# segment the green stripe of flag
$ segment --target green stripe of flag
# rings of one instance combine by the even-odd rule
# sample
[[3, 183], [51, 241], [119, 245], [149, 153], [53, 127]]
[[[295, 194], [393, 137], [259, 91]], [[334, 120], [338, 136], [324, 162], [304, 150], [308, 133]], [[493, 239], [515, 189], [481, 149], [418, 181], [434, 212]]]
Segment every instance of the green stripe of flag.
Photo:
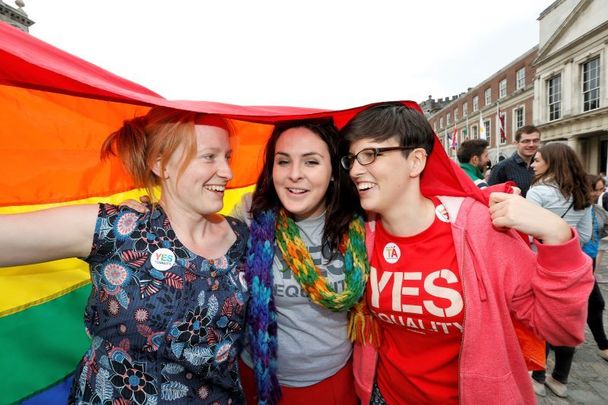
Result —
[[54, 300], [5, 317], [0, 318], [0, 347], [2, 351], [0, 358], [0, 403], [11, 403], [22, 399], [50, 386], [74, 371], [78, 363], [90, 345], [90, 340], [85, 333], [83, 319], [84, 310], [91, 288], [89, 284]]

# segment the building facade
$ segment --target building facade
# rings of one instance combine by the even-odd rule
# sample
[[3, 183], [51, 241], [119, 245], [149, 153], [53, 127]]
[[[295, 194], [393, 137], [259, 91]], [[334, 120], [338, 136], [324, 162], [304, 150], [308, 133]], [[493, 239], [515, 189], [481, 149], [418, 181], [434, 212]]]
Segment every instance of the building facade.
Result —
[[607, 172], [608, 140], [608, 63], [608, 0], [558, 0], [551, 4], [539, 17], [540, 32], [538, 56], [535, 61], [536, 73], [533, 121], [537, 122], [542, 132], [542, 141], [561, 141], [566, 142], [577, 151], [582, 160], [586, 170], [591, 173]]
[[513, 153], [515, 149], [513, 138], [515, 131], [522, 126], [532, 124], [533, 118], [533, 107], [535, 68], [533, 64], [538, 52], [538, 47], [534, 47], [480, 84], [464, 93], [445, 107], [428, 117], [431, 125], [440, 138], [445, 149], [451, 157], [455, 157], [457, 147], [463, 140], [486, 138], [490, 144], [490, 158], [493, 164], [497, 162], [501, 156], [506, 158]]
[[429, 95], [427, 100], [420, 102], [419, 104], [425, 115], [428, 118], [445, 107], [447, 105], [456, 100], [460, 96], [455, 96], [436, 99], [433, 98], [432, 95]]
[[[587, 171], [591, 173], [608, 172], [608, 66], [608, 0], [556, 0], [539, 15], [539, 45], [530, 50], [474, 88], [468, 91], [439, 110], [432, 112], [428, 118], [448, 154], [455, 158], [455, 150], [463, 140], [484, 137], [490, 142], [490, 159], [494, 165], [502, 157], [510, 156], [515, 151], [514, 134], [519, 127], [530, 124], [535, 125], [541, 130], [542, 143], [561, 141], [568, 144], [577, 151]], [[501, 136], [501, 125], [505, 136]]]
[[0, 1], [0, 20], [9, 24], [25, 32], [29, 32], [29, 27], [35, 23], [30, 19], [29, 19], [23, 8], [25, 5], [23, 0], [19, 0], [15, 1], [17, 8], [8, 5], [1, 0]]

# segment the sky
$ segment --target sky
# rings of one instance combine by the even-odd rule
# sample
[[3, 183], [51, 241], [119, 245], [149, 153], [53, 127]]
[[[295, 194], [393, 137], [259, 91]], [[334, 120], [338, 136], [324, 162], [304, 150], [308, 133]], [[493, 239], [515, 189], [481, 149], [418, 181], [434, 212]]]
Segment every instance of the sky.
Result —
[[[243, 105], [274, 105], [341, 109], [379, 101], [398, 100], [424, 101], [430, 94], [435, 98], [457, 95], [478, 84], [539, 43], [539, 16], [554, 0], [349, 0], [225, 0], [221, 1], [201, 0], [25, 0], [24, 10], [35, 23], [29, 33], [61, 49], [144, 86], [169, 99], [203, 100]], [[4, 0], [13, 7], [14, 0]]]

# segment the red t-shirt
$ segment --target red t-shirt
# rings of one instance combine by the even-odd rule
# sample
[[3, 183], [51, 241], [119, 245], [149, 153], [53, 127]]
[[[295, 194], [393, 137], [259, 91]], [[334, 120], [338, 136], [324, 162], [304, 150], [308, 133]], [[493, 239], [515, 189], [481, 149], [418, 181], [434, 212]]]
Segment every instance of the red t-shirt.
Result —
[[458, 358], [461, 345], [464, 314], [462, 287], [447, 210], [434, 198], [436, 216], [431, 226], [417, 235], [409, 237], [400, 237], [389, 234], [383, 227], [380, 219], [376, 223], [375, 241], [371, 261], [370, 286], [367, 290], [367, 296], [372, 312], [381, 320], [382, 340], [377, 372], [377, 383], [388, 404], [403, 404], [458, 403]]

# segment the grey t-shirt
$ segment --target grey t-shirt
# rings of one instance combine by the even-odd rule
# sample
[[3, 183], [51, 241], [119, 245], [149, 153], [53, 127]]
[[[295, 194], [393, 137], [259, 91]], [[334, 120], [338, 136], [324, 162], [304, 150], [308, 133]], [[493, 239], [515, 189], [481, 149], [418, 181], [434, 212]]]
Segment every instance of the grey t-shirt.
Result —
[[543, 184], [533, 185], [528, 191], [526, 198], [538, 205], [551, 211], [561, 217], [563, 214], [563, 219], [571, 226], [575, 228], [578, 232], [581, 246], [591, 239], [592, 225], [591, 206], [581, 210], [574, 210], [574, 206], [568, 210], [574, 198], [572, 196], [566, 200], [555, 184], [548, 184]]
[[[274, 297], [277, 312], [278, 334], [278, 378], [281, 385], [296, 387], [310, 386], [331, 376], [344, 367], [351, 355], [352, 346], [347, 335], [347, 312], [334, 312], [311, 302], [283, 260], [281, 253], [275, 243], [275, 256], [273, 265]], [[321, 250], [321, 245], [325, 215], [296, 221], [301, 236], [315, 263], [335, 291], [342, 292], [344, 288], [343, 256], [339, 253], [328, 263]], [[231, 214], [250, 222], [243, 205], [248, 206], [248, 199], [244, 200]], [[252, 366], [251, 356], [246, 345], [240, 358], [248, 365]]]

